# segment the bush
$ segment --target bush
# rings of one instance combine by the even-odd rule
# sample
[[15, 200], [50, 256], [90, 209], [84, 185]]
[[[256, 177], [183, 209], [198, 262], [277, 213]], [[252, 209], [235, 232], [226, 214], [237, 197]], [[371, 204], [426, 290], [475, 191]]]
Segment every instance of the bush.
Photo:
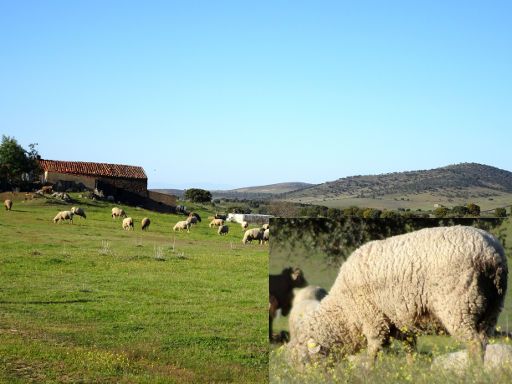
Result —
[[480, 214], [480, 207], [477, 205], [473, 203], [470, 203], [466, 205], [466, 206], [468, 210], [468, 214], [474, 216], [479, 216]]
[[212, 198], [212, 196], [210, 192], [206, 190], [194, 188], [191, 188], [186, 190], [184, 196], [185, 199], [193, 202], [200, 203], [211, 202]]
[[507, 216], [506, 209], [507, 208], [496, 208], [494, 213], [496, 217], [505, 217]]

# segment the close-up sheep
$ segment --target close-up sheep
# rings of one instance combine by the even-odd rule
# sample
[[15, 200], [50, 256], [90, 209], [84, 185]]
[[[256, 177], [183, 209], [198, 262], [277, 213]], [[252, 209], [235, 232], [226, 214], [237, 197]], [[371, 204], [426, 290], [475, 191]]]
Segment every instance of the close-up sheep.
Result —
[[313, 311], [306, 313], [296, 325], [297, 331], [286, 348], [287, 355], [298, 368], [329, 356], [335, 360], [346, 354], [352, 354], [367, 346], [370, 363], [374, 360], [378, 351], [389, 342], [390, 337], [414, 335], [421, 332], [423, 326], [431, 321], [441, 325], [451, 336], [467, 344], [469, 353], [474, 361], [482, 360], [488, 336], [492, 334], [504, 302], [507, 285], [508, 268], [503, 248], [497, 239], [485, 231], [471, 227], [455, 226], [423, 229], [406, 234], [369, 242], [354, 251], [342, 265], [338, 275], [329, 293]]
[[134, 223], [132, 218], [130, 217], [126, 217], [125, 219], [124, 217], [122, 224], [122, 228], [126, 230], [133, 230], [134, 228]]
[[252, 240], [257, 240], [261, 245], [263, 242], [263, 237], [264, 231], [260, 228], [252, 228], [254, 229], [249, 229], [245, 231], [242, 241], [243, 244], [247, 244], [248, 242], [252, 242]]
[[73, 217], [74, 213], [70, 211], [61, 211], [54, 217], [53, 222], [56, 223], [60, 222], [61, 221], [69, 220], [70, 223], [73, 224]]
[[123, 209], [122, 208], [114, 207], [112, 209], [112, 218], [114, 219], [118, 217], [127, 217], [127, 215]]
[[187, 232], [190, 232], [191, 223], [189, 221], [185, 220], [183, 221], [181, 221], [177, 222], [173, 228], [173, 231], [178, 231], [187, 230]]
[[272, 326], [275, 315], [277, 310], [280, 309], [282, 316], [287, 316], [291, 309], [294, 296], [293, 288], [301, 288], [306, 286], [307, 282], [301, 269], [289, 267], [288, 268], [284, 268], [280, 274], [273, 275], [269, 275], [269, 294], [270, 298], [269, 321], [269, 338], [272, 340], [273, 335]]
[[4, 206], [6, 210], [10, 211], [12, 208], [13, 203], [12, 200], [8, 199], [7, 198], [4, 202]]
[[145, 217], [141, 220], [141, 229], [144, 230], [148, 230], [151, 222], [149, 218]]
[[219, 226], [218, 230], [218, 234], [221, 235], [227, 235], [227, 234], [229, 231], [229, 227], [226, 225], [223, 225]]
[[86, 219], [86, 215], [84, 210], [82, 208], [78, 207], [72, 207], [71, 210], [74, 214], [75, 215], [82, 217], [85, 219]]

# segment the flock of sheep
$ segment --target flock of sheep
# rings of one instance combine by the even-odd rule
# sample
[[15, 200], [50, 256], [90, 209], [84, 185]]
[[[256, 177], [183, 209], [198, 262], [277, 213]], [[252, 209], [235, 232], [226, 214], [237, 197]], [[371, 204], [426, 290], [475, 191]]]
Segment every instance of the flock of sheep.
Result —
[[[283, 347], [288, 361], [299, 370], [321, 361], [339, 361], [343, 356], [352, 355], [367, 347], [367, 359], [371, 365], [380, 350], [389, 345], [391, 337], [405, 342], [407, 352], [415, 351], [416, 335], [429, 332], [444, 332], [467, 344], [468, 361], [487, 363], [486, 347], [488, 338], [494, 335], [498, 317], [503, 307], [507, 286], [508, 266], [503, 247], [497, 239], [487, 232], [473, 227], [454, 226], [448, 227], [428, 228], [382, 240], [368, 242], [353, 252], [343, 264], [329, 293], [318, 286], [308, 286], [301, 269], [285, 268], [280, 275], [269, 275], [269, 338], [276, 339], [272, 332], [272, 322], [279, 308], [283, 316], [289, 314], [289, 342]], [[512, 348], [507, 352], [512, 360]]]
[[[268, 244], [269, 240], [269, 224], [265, 224], [260, 228], [247, 229], [249, 225], [247, 221], [241, 222], [241, 226], [245, 231], [242, 241], [244, 245], [256, 239], [261, 244]], [[86, 218], [86, 212], [80, 207], [72, 207], [71, 210], [61, 211], [54, 217], [53, 222], [57, 223], [68, 220], [72, 225], [74, 215]], [[199, 213], [191, 212], [185, 221], [179, 221], [173, 226], [173, 231], [181, 231], [185, 230], [189, 233], [192, 225], [202, 221]], [[133, 218], [127, 216], [126, 212], [122, 208], [114, 207], [111, 212], [112, 219], [123, 218], [122, 224], [122, 228], [126, 230], [134, 230], [134, 224]], [[220, 215], [216, 215], [211, 221], [209, 225], [210, 229], [216, 227], [218, 235], [225, 235], [229, 232], [229, 228], [225, 223], [226, 216]], [[151, 222], [149, 218], [144, 217], [141, 222], [141, 230], [147, 230]], [[12, 200], [5, 200], [4, 205], [6, 210], [12, 210]]]
[[[247, 229], [249, 225], [245, 220], [241, 224], [242, 229], [245, 230], [242, 243], [246, 244], [255, 240], [259, 241], [259, 244], [268, 244], [270, 231], [269, 224], [263, 224], [261, 228], [257, 228]], [[192, 225], [202, 221], [200, 217], [197, 213], [191, 212], [187, 219], [177, 222], [173, 228], [173, 231], [185, 231], [190, 232]], [[217, 228], [217, 233], [220, 235], [226, 235], [229, 231], [229, 227], [226, 223], [226, 217], [223, 215], [217, 215], [211, 218], [209, 225], [210, 228]]]

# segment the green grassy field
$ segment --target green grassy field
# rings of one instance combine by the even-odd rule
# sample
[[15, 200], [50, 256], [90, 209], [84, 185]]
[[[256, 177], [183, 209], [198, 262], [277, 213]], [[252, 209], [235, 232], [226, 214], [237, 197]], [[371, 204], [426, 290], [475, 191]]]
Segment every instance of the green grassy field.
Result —
[[[48, 382], [194, 383], [205, 382], [268, 382], [268, 346], [267, 341], [266, 298], [268, 287], [268, 247], [252, 244], [244, 246], [241, 242], [242, 230], [238, 224], [231, 224], [228, 236], [218, 236], [216, 230], [209, 228], [207, 217], [210, 213], [199, 207], [203, 221], [192, 228], [191, 232], [173, 232], [172, 228], [183, 216], [156, 213], [121, 205], [135, 221], [135, 231], [122, 231], [120, 219], [114, 221], [110, 215], [111, 204], [81, 199], [70, 205], [44, 199], [23, 202], [15, 200], [13, 210], [0, 212], [0, 383]], [[80, 205], [87, 213], [87, 220], [75, 216], [74, 224], [53, 224], [52, 219], [59, 210], [70, 209], [71, 205]], [[145, 216], [152, 218], [148, 233], [140, 230], [140, 220]]]
[[[418, 337], [418, 352], [414, 357], [414, 362], [408, 362], [402, 343], [395, 342], [387, 353], [382, 353], [373, 369], [362, 369], [348, 361], [343, 361], [331, 369], [313, 368], [304, 373], [299, 374], [288, 365], [279, 345], [273, 344], [271, 350], [269, 367], [270, 373], [270, 382], [275, 383], [301, 382], [314, 383], [331, 383], [336, 382], [359, 383], [462, 383], [508, 383], [512, 382], [512, 366], [503, 372], [487, 373], [480, 369], [470, 370], [461, 377], [449, 372], [432, 371], [430, 368], [432, 359], [436, 356], [466, 348], [448, 336], [435, 336], [430, 335]], [[309, 253], [296, 248], [291, 253], [287, 248], [272, 244], [270, 255], [269, 267], [270, 273], [279, 273], [285, 267], [293, 265], [303, 269], [309, 284], [321, 286], [329, 290], [338, 274], [339, 266], [327, 265], [325, 261], [326, 254], [318, 253]], [[498, 322], [499, 329], [512, 333], [512, 273], [509, 273], [508, 293], [506, 297], [505, 305]], [[504, 221], [502, 228], [496, 228], [496, 231], [503, 229], [505, 236], [505, 248], [509, 261], [512, 254], [512, 223], [509, 219]], [[288, 329], [288, 317], [278, 317], [274, 322], [274, 332]], [[512, 340], [501, 338], [490, 341], [511, 344]]]

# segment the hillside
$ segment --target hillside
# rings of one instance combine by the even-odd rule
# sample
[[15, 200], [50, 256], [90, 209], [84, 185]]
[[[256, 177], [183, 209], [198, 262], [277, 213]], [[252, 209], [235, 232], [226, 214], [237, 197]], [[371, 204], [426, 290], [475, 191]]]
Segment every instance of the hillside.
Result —
[[493, 201], [497, 198], [498, 204], [490, 203], [495, 206], [512, 198], [512, 172], [485, 165], [473, 163], [462, 163], [434, 169], [391, 173], [379, 175], [359, 175], [339, 179], [282, 195], [284, 200], [333, 206], [342, 206], [353, 205], [392, 208], [398, 208], [408, 205], [402, 202], [411, 202], [410, 206], [415, 207], [419, 206], [431, 207], [433, 203], [457, 204], [468, 200]]
[[[276, 195], [295, 191], [314, 186], [314, 184], [299, 182], [285, 182], [260, 186], [245, 187], [229, 190], [212, 190], [211, 192], [214, 199], [222, 198], [256, 200], [264, 200], [272, 198]], [[180, 197], [184, 195], [184, 190], [176, 189], [153, 189], [157, 192], [171, 194]]]

